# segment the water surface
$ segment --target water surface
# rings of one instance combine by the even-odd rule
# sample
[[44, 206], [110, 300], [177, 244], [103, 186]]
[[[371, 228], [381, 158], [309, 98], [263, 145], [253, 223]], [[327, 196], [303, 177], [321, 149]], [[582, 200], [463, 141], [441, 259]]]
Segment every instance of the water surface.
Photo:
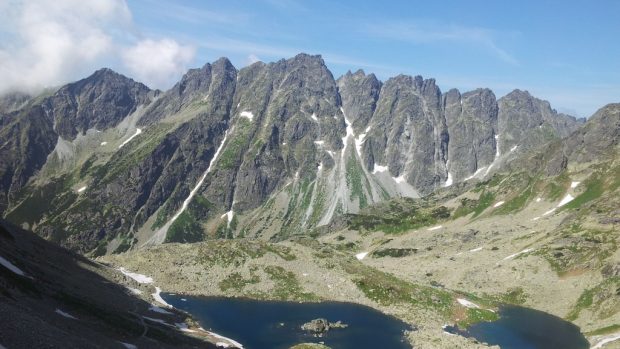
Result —
[[577, 326], [560, 318], [538, 310], [514, 306], [502, 306], [499, 311], [500, 319], [493, 322], [483, 322], [475, 324], [463, 331], [450, 326], [444, 330], [452, 333], [475, 338], [479, 341], [499, 346], [503, 349], [588, 349], [590, 345]]
[[[240, 342], [247, 349], [284, 349], [300, 343], [309, 342], [322, 343], [334, 349], [375, 349], [379, 348], [402, 349], [412, 349], [404, 337], [404, 331], [410, 329], [406, 323], [368, 307], [351, 303], [332, 302], [314, 303], [303, 303], [272, 301], [263, 301], [235, 298], [205, 297], [196, 297], [162, 294], [163, 298], [170, 304], [191, 314], [205, 328]], [[350, 326], [344, 329], [332, 329], [320, 339], [301, 329], [302, 324], [316, 318], [326, 318], [331, 322], [342, 321]]]

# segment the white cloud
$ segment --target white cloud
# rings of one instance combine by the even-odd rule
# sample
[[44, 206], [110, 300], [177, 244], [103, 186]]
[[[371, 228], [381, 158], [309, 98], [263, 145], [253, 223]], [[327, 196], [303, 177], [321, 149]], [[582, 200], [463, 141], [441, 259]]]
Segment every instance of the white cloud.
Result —
[[257, 55], [253, 54], [249, 54], [247, 58], [247, 64], [250, 65], [255, 63], [261, 61], [261, 60]]
[[[25, 0], [7, 1], [1, 0], [0, 5], [0, 93], [13, 89], [17, 89], [35, 92], [40, 88], [60, 85], [84, 77], [100, 67], [109, 65], [130, 54], [148, 48], [149, 39], [144, 39], [135, 44], [137, 32], [133, 25], [131, 11], [124, 0], [57, 0], [53, 1], [41, 0]], [[149, 50], [155, 55], [144, 57], [142, 70], [131, 69], [131, 74], [135, 71], [144, 72], [150, 67], [150, 81], [163, 82], [164, 78], [155, 78], [156, 72], [152, 62], [162, 63], [161, 75], [169, 78], [171, 69], [177, 72], [180, 64], [187, 64], [194, 51], [168, 40], [159, 40], [158, 50]]]
[[164, 86], [175, 80], [186, 70], [188, 65], [192, 60], [195, 54], [195, 49], [190, 46], [184, 46], [171, 39], [164, 38], [156, 41], [151, 39], [147, 39], [140, 41], [134, 46], [128, 49], [122, 54], [122, 58], [125, 65], [133, 74], [134, 77], [150, 86]]
[[366, 25], [363, 30], [369, 34], [378, 37], [415, 43], [429, 43], [446, 41], [472, 44], [487, 50], [501, 60], [512, 65], [519, 65], [518, 60], [506, 51], [497, 45], [496, 40], [497, 33], [489, 29], [474, 27], [467, 27], [455, 25], [447, 25], [432, 23], [396, 22], [391, 22], [387, 23], [378, 23]]

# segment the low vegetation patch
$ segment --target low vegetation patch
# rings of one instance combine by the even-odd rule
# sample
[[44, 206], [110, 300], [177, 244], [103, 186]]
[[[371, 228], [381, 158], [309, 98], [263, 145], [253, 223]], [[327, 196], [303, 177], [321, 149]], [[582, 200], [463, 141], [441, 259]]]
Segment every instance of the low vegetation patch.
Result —
[[422, 227], [437, 224], [437, 223], [450, 217], [450, 211], [445, 207], [424, 206], [422, 203], [405, 200], [404, 202], [393, 201], [364, 210], [358, 214], [350, 214], [346, 215], [348, 225], [350, 229], [361, 231], [382, 231], [387, 234], [397, 234]]
[[308, 292], [304, 292], [294, 273], [290, 272], [279, 266], [265, 266], [264, 271], [269, 276], [276, 286], [270, 291], [270, 297], [283, 300], [291, 300], [314, 301], [318, 300], [317, 296]]
[[436, 288], [414, 284], [398, 278], [392, 275], [361, 264], [356, 262], [344, 262], [343, 267], [348, 273], [354, 275], [354, 281], [357, 287], [370, 299], [379, 304], [386, 306], [404, 304], [429, 309], [448, 318], [452, 312], [453, 302], [453, 295], [448, 291]]
[[249, 278], [245, 278], [238, 272], [234, 272], [221, 281], [220, 280], [219, 286], [220, 290], [225, 292], [231, 290], [235, 291], [240, 292], [248, 285], [252, 284], [256, 284], [260, 282], [260, 278], [252, 271]]
[[580, 313], [586, 309], [596, 314], [599, 319], [604, 319], [612, 316], [620, 311], [620, 299], [618, 299], [620, 294], [620, 277], [616, 276], [605, 280], [593, 288], [585, 290], [578, 299], [576, 303], [566, 317], [567, 320], [572, 321], [576, 320], [579, 317]]

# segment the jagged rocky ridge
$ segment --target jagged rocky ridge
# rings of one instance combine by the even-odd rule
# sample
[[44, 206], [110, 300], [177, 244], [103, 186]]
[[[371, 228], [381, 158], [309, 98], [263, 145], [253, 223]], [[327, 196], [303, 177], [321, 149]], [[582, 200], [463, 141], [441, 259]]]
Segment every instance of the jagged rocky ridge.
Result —
[[192, 69], [171, 90], [161, 93], [105, 69], [45, 96], [30, 99], [22, 109], [1, 113], [0, 202], [4, 217], [76, 250], [101, 253], [125, 250], [131, 246], [168, 241], [196, 241], [211, 236], [259, 236], [279, 239], [303, 229], [329, 223], [334, 216], [394, 197], [426, 195], [443, 186], [485, 175], [512, 154], [567, 135], [582, 125], [582, 121], [556, 112], [546, 103], [518, 89], [498, 100], [488, 88], [462, 93], [454, 89], [443, 94], [433, 79], [400, 75], [381, 83], [373, 74], [347, 73], [336, 81], [319, 56], [302, 55], [268, 64], [259, 62], [237, 71], [225, 57], [198, 69]]

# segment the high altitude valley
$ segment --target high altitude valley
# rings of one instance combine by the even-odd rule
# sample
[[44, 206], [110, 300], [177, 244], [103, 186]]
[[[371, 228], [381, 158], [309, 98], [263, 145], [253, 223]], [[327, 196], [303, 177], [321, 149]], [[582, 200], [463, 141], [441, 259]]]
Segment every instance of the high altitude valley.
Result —
[[[620, 343], [620, 260], [620, 194], [620, 104], [607, 104], [586, 120], [557, 112], [549, 103], [519, 89], [499, 98], [489, 89], [442, 91], [434, 79], [399, 75], [383, 81], [361, 70], [335, 78], [320, 56], [301, 54], [271, 63], [256, 62], [238, 71], [226, 57], [187, 72], [169, 91], [159, 91], [105, 68], [88, 77], [35, 96], [16, 93], [0, 97], [0, 211], [3, 217], [3, 260], [0, 277], [3, 305], [12, 314], [59, 310], [74, 317], [60, 320], [90, 319], [104, 328], [93, 336], [141, 347], [173, 345], [180, 335], [189, 347], [220, 338], [160, 297], [160, 291], [187, 296], [231, 296], [274, 301], [342, 301], [365, 305], [402, 320], [411, 328], [402, 334], [406, 343], [416, 348], [488, 348], [482, 341], [451, 334], [446, 326], [464, 329], [476, 323], [497, 321], [505, 304], [541, 310], [578, 326], [576, 335], [596, 348], [613, 348]], [[107, 285], [94, 300], [85, 285], [67, 286], [50, 282], [59, 271], [50, 266], [38, 266], [30, 259], [39, 252], [41, 260], [60, 258], [86, 280]], [[95, 316], [117, 293], [124, 298], [106, 316]], [[228, 346], [243, 345], [232, 335], [218, 339]], [[132, 332], [112, 326], [121, 318]], [[0, 345], [8, 335], [0, 330]], [[37, 316], [22, 321], [33, 325]]]

